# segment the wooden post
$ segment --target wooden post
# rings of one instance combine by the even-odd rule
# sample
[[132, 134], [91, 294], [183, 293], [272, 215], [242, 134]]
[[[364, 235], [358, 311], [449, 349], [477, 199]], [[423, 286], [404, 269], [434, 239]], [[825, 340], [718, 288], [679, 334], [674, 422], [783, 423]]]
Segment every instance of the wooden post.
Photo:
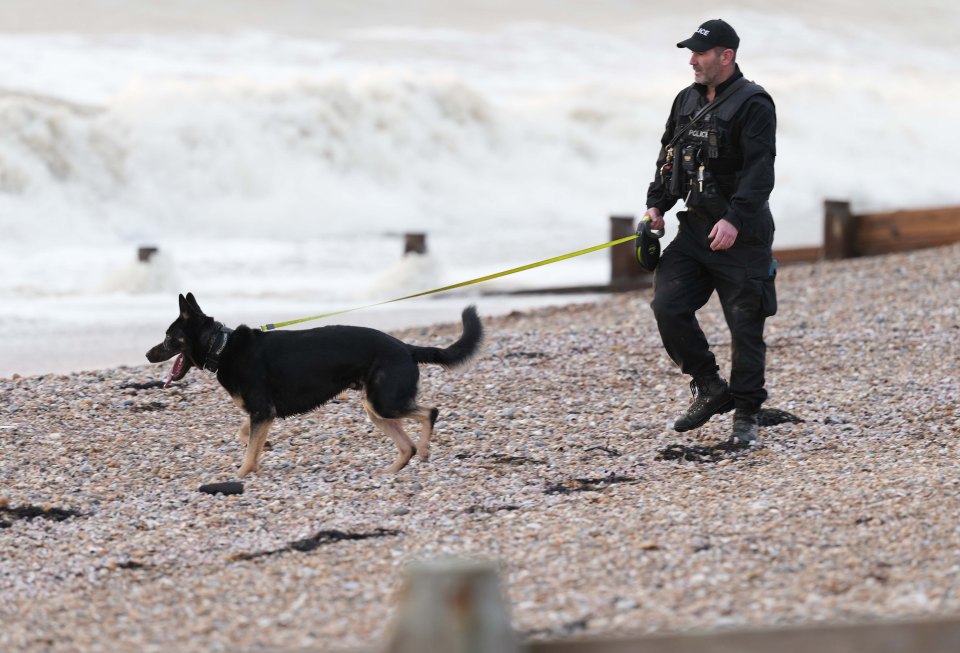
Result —
[[857, 256], [855, 241], [857, 222], [856, 216], [851, 213], [850, 203], [846, 201], [824, 200], [824, 255], [827, 260], [837, 260]]
[[[636, 258], [636, 250], [635, 243], [629, 242], [610, 248], [611, 275], [611, 285], [628, 285], [643, 278], [647, 273], [639, 264]], [[610, 239], [615, 240], [636, 234], [636, 221], [634, 216], [610, 216]]]
[[404, 256], [410, 253], [423, 254], [427, 254], [426, 237], [426, 233], [405, 233], [404, 252]]
[[149, 262], [152, 257], [158, 252], [158, 248], [153, 246], [142, 246], [138, 248], [138, 261], [145, 263]]
[[393, 630], [386, 648], [386, 653], [520, 653], [519, 645], [510, 621], [508, 608], [501, 594], [495, 564], [487, 562], [456, 560], [412, 564], [408, 569], [401, 588]]

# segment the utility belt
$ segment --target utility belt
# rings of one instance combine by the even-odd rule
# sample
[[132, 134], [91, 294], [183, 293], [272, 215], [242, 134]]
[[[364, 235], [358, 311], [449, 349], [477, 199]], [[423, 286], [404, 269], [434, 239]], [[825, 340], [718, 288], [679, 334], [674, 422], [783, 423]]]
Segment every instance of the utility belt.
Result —
[[[703, 143], [687, 143], [681, 142], [677, 144], [678, 153], [673, 146], [667, 148], [665, 162], [660, 170], [661, 182], [671, 196], [683, 199], [687, 207], [699, 214], [705, 214], [715, 221], [723, 217], [729, 211], [729, 204], [712, 172], [707, 167], [707, 160], [717, 158], [716, 147], [716, 133], [712, 130], [707, 133], [707, 140]], [[675, 155], [679, 153], [679, 161], [675, 161]]]

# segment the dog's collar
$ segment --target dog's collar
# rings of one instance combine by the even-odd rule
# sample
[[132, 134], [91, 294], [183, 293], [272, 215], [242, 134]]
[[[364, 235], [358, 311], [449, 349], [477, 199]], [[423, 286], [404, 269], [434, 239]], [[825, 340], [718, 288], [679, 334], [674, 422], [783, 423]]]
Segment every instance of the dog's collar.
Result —
[[219, 367], [220, 357], [225, 348], [228, 341], [229, 337], [233, 330], [226, 327], [220, 322], [215, 323], [218, 328], [216, 335], [212, 338], [203, 364], [203, 369], [216, 373]]

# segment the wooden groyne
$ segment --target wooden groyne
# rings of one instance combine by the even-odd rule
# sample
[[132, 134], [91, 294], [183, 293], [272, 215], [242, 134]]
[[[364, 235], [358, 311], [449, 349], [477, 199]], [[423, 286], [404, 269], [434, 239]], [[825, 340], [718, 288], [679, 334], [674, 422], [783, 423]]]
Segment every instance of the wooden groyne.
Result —
[[857, 214], [852, 213], [850, 202], [845, 201], [827, 200], [824, 204], [824, 259], [833, 260], [908, 251], [951, 244], [960, 241], [960, 207], [949, 207]]
[[[848, 201], [824, 200], [823, 246], [774, 249], [774, 257], [783, 265], [868, 256], [910, 251], [960, 242], [960, 206], [854, 214]], [[512, 294], [581, 293], [616, 292], [652, 286], [653, 275], [640, 267], [635, 260], [635, 248], [631, 243], [610, 248], [610, 283], [570, 287], [529, 289], [509, 292]], [[634, 233], [636, 216], [615, 215], [610, 217], [610, 239], [614, 240]]]

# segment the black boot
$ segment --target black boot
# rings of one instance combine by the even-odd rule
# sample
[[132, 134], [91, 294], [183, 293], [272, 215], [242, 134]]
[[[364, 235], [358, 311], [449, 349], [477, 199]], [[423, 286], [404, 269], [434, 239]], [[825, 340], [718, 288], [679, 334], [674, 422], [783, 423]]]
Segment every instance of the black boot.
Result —
[[698, 428], [707, 422], [713, 415], [727, 412], [733, 408], [733, 401], [727, 383], [718, 375], [705, 379], [694, 379], [690, 384], [691, 389], [694, 399], [684, 414], [675, 420], [673, 428], [678, 432], [682, 432]]
[[760, 411], [742, 408], [737, 408], [734, 414], [733, 427], [733, 432], [730, 441], [734, 444], [756, 446], [760, 446], [758, 416]]

